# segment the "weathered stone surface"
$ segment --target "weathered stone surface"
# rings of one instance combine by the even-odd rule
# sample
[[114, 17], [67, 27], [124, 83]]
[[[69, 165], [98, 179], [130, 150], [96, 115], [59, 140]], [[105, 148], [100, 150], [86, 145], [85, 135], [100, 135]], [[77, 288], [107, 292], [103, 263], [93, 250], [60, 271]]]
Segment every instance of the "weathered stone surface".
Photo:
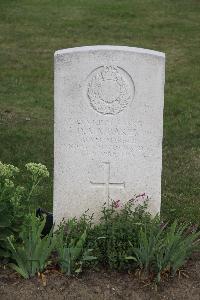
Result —
[[144, 192], [150, 197], [150, 204], [149, 208], [152, 213], [158, 213], [160, 209], [161, 191], [162, 145], [165, 62], [164, 53], [138, 48], [115, 46], [92, 46], [60, 50], [55, 52], [55, 147], [54, 180], [54, 219], [57, 224], [61, 219], [75, 216], [79, 217], [88, 208], [97, 215], [104, 202], [108, 202], [112, 199], [124, 202], [129, 200], [136, 194]]

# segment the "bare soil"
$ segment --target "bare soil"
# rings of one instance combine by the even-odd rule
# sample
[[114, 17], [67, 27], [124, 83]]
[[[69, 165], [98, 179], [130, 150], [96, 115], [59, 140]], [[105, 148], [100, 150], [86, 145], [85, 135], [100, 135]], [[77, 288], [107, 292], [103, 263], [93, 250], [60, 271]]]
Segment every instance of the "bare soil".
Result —
[[183, 270], [174, 278], [165, 278], [157, 288], [154, 283], [151, 283], [146, 280], [139, 280], [138, 275], [134, 274], [129, 274], [114, 272], [103, 270], [97, 271], [91, 270], [84, 273], [78, 277], [67, 277], [54, 270], [48, 270], [45, 274], [43, 278], [39, 277], [35, 277], [28, 280], [22, 279], [19, 275], [8, 269], [0, 268], [0, 299], [5, 300], [9, 299], [16, 300], [20, 299], [24, 300], [41, 299], [74, 299], [101, 300], [120, 299], [143, 300], [151, 299], [156, 300], [164, 299], [177, 300], [187, 300], [185, 299], [195, 300], [200, 299], [200, 255], [195, 255], [187, 264], [184, 270]]

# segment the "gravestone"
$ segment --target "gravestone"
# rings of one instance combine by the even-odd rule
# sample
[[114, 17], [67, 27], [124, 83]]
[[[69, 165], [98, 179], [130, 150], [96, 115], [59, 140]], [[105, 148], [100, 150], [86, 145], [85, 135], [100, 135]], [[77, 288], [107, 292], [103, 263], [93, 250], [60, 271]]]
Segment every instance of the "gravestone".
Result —
[[54, 152], [54, 220], [57, 224], [64, 218], [78, 217], [88, 209], [98, 218], [99, 213], [104, 203], [108, 203], [112, 200], [120, 200], [124, 203], [139, 193], [146, 193], [149, 197], [149, 209], [152, 214], [159, 213], [161, 198], [162, 143], [165, 64], [165, 55], [160, 52], [144, 49], [120, 46], [88, 46], [55, 51], [55, 128], [54, 137], [55, 141]]

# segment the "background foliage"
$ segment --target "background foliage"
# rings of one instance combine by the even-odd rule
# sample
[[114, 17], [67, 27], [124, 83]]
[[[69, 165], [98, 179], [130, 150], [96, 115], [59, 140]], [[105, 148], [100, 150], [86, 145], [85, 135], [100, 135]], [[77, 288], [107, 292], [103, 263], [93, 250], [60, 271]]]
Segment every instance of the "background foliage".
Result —
[[199, 190], [200, 174], [199, 170], [200, 162], [200, 120], [199, 116], [200, 104], [199, 100], [200, 88], [199, 83], [200, 79], [199, 66], [200, 57], [199, 46], [200, 6], [198, 0], [109, 0], [53, 0], [0, 0], [0, 67], [0, 160], [8, 163], [12, 163], [20, 167], [29, 161], [41, 162], [47, 165], [51, 172], [51, 182], [46, 182], [39, 204], [48, 209], [52, 209], [52, 177], [53, 155], [53, 54], [56, 49], [85, 45], [100, 44], [127, 45], [158, 50], [166, 53], [166, 78], [164, 124], [163, 165], [162, 190], [162, 214], [166, 217], [172, 219], [176, 217], [195, 222], [200, 219], [200, 203]]

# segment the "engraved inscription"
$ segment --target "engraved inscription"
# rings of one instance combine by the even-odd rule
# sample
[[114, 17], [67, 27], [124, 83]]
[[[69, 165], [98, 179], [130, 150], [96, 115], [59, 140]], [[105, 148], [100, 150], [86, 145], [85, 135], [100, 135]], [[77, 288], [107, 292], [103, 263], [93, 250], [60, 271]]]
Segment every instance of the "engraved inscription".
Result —
[[[128, 120], [124, 120], [123, 123], [119, 123], [118, 127], [114, 126], [111, 126], [110, 118], [87, 120], [88, 119], [80, 120], [81, 119], [76, 120], [68, 118], [68, 129], [66, 128], [65, 134], [68, 138], [68, 146], [71, 150], [73, 149], [91, 156], [95, 156], [99, 152], [101, 156], [101, 160], [104, 161], [109, 160], [116, 156], [122, 158], [127, 155], [131, 156], [133, 160], [134, 156], [135, 158], [136, 148], [138, 152], [142, 152], [144, 147], [143, 144], [143, 135], [140, 134], [142, 128], [142, 124], [140, 122], [134, 123]], [[153, 141], [152, 137], [148, 141], [148, 147], [151, 148], [153, 147]], [[74, 128], [73, 135], [70, 136], [69, 132], [69, 128]], [[148, 136], [151, 136], [151, 130], [147, 131]]]
[[127, 106], [132, 100], [134, 96], [134, 84], [130, 76], [122, 69], [118, 67], [112, 66], [102, 66], [93, 71], [90, 75], [87, 88], [87, 95], [89, 99], [91, 105], [93, 109], [100, 113], [104, 115], [109, 114], [114, 115], [119, 113], [124, 110]]
[[90, 181], [91, 184], [96, 187], [105, 187], [105, 199], [108, 204], [109, 204], [110, 196], [110, 187], [126, 188], [125, 187], [125, 182], [119, 183], [111, 182], [110, 175], [110, 162], [103, 162], [106, 166], [107, 168], [106, 173], [107, 171], [106, 182], [94, 182]]

